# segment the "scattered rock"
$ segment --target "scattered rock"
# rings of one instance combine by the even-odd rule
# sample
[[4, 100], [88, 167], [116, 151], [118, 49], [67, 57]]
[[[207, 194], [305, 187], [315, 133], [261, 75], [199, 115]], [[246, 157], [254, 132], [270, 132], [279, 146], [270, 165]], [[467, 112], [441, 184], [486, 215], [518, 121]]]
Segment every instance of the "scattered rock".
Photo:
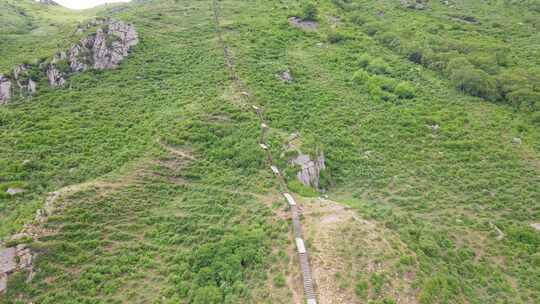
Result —
[[428, 125], [427, 127], [431, 129], [433, 132], [437, 132], [440, 128], [441, 127], [437, 124], [433, 125]]
[[513, 138], [512, 140], [512, 143], [518, 145], [522, 144], [522, 140], [521, 139], [516, 137], [517, 138]]
[[300, 18], [296, 17], [289, 17], [288, 20], [289, 25], [293, 27], [299, 28], [306, 31], [314, 31], [318, 29], [319, 25], [319, 23], [315, 21], [305, 21]]
[[536, 231], [540, 231], [540, 223], [531, 223], [530, 225], [532, 228], [538, 230]]
[[26, 190], [19, 188], [8, 188], [6, 192], [8, 194], [12, 196], [19, 194], [24, 192]]
[[278, 78], [285, 82], [292, 82], [293, 80], [293, 78], [291, 74], [289, 69], [283, 71], [277, 75]]
[[297, 174], [297, 178], [300, 182], [306, 186], [311, 186], [319, 190], [320, 172], [325, 169], [325, 158], [323, 153], [319, 152], [315, 161], [311, 160], [310, 156], [306, 154], [299, 154], [296, 158], [292, 160], [292, 163], [301, 167], [300, 171]]

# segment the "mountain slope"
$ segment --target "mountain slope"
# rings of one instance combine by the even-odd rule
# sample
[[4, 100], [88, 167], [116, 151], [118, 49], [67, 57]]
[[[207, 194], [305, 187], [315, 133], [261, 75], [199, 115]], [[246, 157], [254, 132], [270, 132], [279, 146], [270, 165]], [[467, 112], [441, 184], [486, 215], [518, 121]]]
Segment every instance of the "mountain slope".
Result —
[[[309, 31], [290, 26], [288, 17], [305, 15], [304, 3], [298, 2], [221, 0], [221, 28], [237, 73], [259, 103], [270, 126], [269, 146], [292, 189], [305, 196], [319, 194], [294, 183], [296, 172], [288, 166], [284, 146], [290, 134], [295, 132], [304, 152], [324, 151], [327, 169], [321, 183], [335, 207], [325, 210], [318, 199], [301, 199], [308, 249], [313, 255], [321, 303], [536, 303], [540, 297], [538, 257], [540, 234], [529, 225], [540, 221], [539, 158], [540, 134], [533, 101], [524, 108], [503, 97], [492, 99], [457, 88], [451, 73], [432, 64], [436, 55], [462, 57], [495, 80], [510, 70], [525, 69], [534, 76], [537, 68], [535, 10], [526, 3], [455, 1], [448, 6], [433, 2], [424, 10], [404, 9], [398, 1], [321, 1], [316, 4], [318, 29]], [[0, 108], [0, 186], [26, 189], [22, 194], [0, 197], [1, 219], [0, 234], [6, 238], [32, 219], [48, 192], [83, 183], [81, 191], [63, 195], [53, 216], [44, 225], [36, 225], [40, 235], [29, 245], [37, 254], [33, 281], [25, 284], [26, 274], [11, 276], [8, 291], [0, 300], [8, 304], [18, 299], [40, 303], [98, 302], [279, 303], [301, 302], [300, 278], [278, 187], [258, 146], [259, 122], [234, 88], [215, 29], [211, 1], [162, 1], [133, 2], [113, 17], [135, 24], [141, 41], [117, 70], [86, 72], [70, 78], [65, 88], [53, 89]], [[481, 65], [480, 60], [502, 46], [514, 60], [506, 66]], [[420, 44], [430, 61], [415, 60], [404, 46], [411, 41]], [[437, 37], [450, 38], [467, 50], [455, 55]], [[1, 67], [8, 68], [14, 60], [33, 60], [28, 52], [4, 60]], [[536, 78], [530, 77], [519, 86], [537, 91]], [[66, 33], [77, 30], [75, 21], [57, 27]], [[59, 32], [46, 37], [55, 42], [68, 37]], [[46, 40], [42, 52], [57, 50]], [[278, 77], [288, 70], [291, 82]], [[98, 13], [83, 12], [80, 21]], [[13, 44], [24, 45], [22, 33]]]

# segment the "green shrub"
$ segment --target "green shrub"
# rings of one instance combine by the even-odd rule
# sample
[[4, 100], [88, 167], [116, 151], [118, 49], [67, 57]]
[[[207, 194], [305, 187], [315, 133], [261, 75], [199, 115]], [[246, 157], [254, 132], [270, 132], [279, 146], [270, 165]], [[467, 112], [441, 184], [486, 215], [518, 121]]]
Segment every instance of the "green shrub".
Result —
[[368, 71], [378, 74], [388, 74], [392, 71], [391, 70], [390, 66], [381, 58], [376, 58], [370, 62], [368, 66]]
[[377, 40], [391, 49], [398, 49], [398, 48], [401, 44], [399, 36], [394, 33], [390, 32], [387, 32], [380, 35], [377, 35]]
[[316, 6], [312, 3], [307, 3], [303, 8], [302, 16], [302, 20], [307, 21], [316, 21], [318, 18], [318, 11]]
[[355, 14], [351, 16], [349, 20], [350, 20], [350, 22], [356, 25], [360, 26], [364, 24], [366, 22], [364, 18], [359, 14]]
[[463, 67], [451, 71], [450, 75], [450, 79], [457, 89], [468, 94], [493, 101], [497, 100], [499, 96], [495, 80], [485, 72], [475, 68]]
[[347, 38], [342, 34], [337, 32], [330, 32], [327, 37], [327, 41], [332, 44], [338, 43], [343, 41]]
[[423, 55], [422, 50], [418, 48], [419, 49], [416, 49], [410, 50], [408, 54], [407, 53], [407, 58], [412, 62], [417, 63], [415, 64], [420, 64], [422, 63]]
[[379, 30], [378, 26], [376, 24], [372, 23], [367, 23], [369, 24], [365, 24], [364, 27], [366, 34], [370, 36], [374, 36]]
[[369, 65], [372, 59], [372, 57], [366, 53], [365, 53], [361, 55], [358, 61], [360, 67], [365, 68], [367, 68]]
[[539, 110], [538, 106], [540, 103], [540, 93], [536, 92], [529, 88], [522, 88], [515, 91], [509, 93], [506, 97], [509, 102], [513, 105], [521, 109], [529, 111], [535, 111]]
[[355, 83], [359, 84], [363, 84], [367, 82], [368, 81], [370, 76], [368, 72], [362, 69], [360, 69], [354, 73], [352, 79]]
[[355, 288], [355, 292], [358, 297], [363, 298], [367, 296], [368, 287], [368, 283], [366, 281], [362, 280], [362, 281], [357, 282]]
[[394, 93], [400, 98], [405, 99], [409, 99], [414, 97], [415, 95], [415, 91], [413, 86], [407, 82], [401, 82], [395, 86]]
[[285, 283], [285, 278], [282, 274], [278, 274], [278, 275], [274, 277], [273, 281], [274, 285], [275, 286], [279, 288], [284, 287], [286, 282]]
[[222, 296], [221, 292], [217, 287], [213, 286], [207, 286], [199, 288], [195, 291], [193, 302], [195, 304], [217, 304], [222, 302]]
[[537, 113], [533, 114], [532, 119], [531, 117], [531, 121], [532, 123], [537, 125], [540, 126], [540, 111]]

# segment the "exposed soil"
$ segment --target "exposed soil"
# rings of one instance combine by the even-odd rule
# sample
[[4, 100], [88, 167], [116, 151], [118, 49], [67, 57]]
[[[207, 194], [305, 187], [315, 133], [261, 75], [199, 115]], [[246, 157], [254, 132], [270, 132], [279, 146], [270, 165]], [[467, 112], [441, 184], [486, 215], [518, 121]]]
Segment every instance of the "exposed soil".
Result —
[[[320, 198], [303, 201], [304, 225], [311, 251], [311, 260], [319, 298], [319, 304], [367, 303], [371, 300], [392, 299], [397, 303], [418, 303], [416, 297], [417, 291], [411, 286], [415, 276], [416, 265], [405, 271], [396, 272], [396, 265], [401, 255], [413, 255], [399, 239], [397, 235], [393, 234], [373, 221], [368, 221], [361, 218], [352, 210], [338, 203]], [[383, 275], [385, 279], [384, 287], [376, 293], [371, 287], [364, 296], [358, 296], [355, 292], [356, 283], [360, 281], [368, 282], [372, 274]]]

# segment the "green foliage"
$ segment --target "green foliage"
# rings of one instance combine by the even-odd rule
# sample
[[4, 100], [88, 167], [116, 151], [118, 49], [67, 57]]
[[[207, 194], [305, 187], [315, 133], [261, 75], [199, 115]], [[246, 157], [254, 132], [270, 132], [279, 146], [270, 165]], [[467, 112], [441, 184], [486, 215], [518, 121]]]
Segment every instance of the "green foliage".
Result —
[[345, 40], [347, 38], [342, 33], [336, 32], [330, 32], [327, 37], [327, 41], [332, 44], [339, 43]]
[[[540, 118], [516, 108], [531, 110], [539, 88], [535, 12], [524, 8], [524, 2], [462, 1], [446, 6], [434, 3], [432, 10], [401, 10], [395, 1], [323, 2], [316, 4], [322, 15], [340, 15], [339, 32], [349, 38], [327, 48], [317, 46], [332, 30], [322, 25], [316, 33], [303, 34], [281, 26], [291, 12], [273, 2], [221, 1], [223, 17], [234, 30], [223, 31], [241, 79], [265, 109], [264, 115], [271, 123], [270, 146], [278, 156], [286, 136], [297, 131], [310, 141], [323, 145], [333, 185], [329, 194], [333, 200], [344, 202], [385, 229], [384, 238], [371, 243], [385, 242], [390, 234], [399, 241], [391, 244], [407, 255], [390, 262], [385, 256], [368, 261], [415, 275], [413, 285], [421, 303], [536, 303], [540, 296], [538, 241], [536, 231], [528, 226], [539, 218], [538, 167]], [[20, 195], [0, 198], [0, 235], [5, 236], [16, 231], [35, 214], [49, 191], [101, 177], [108, 184], [111, 178], [121, 176], [121, 183], [72, 194], [62, 201], [65, 207], [46, 223], [50, 233], [31, 246], [39, 252], [34, 280], [26, 285], [23, 275], [14, 277], [1, 303], [165, 302], [290, 303], [290, 295], [267, 291], [281, 285], [287, 258], [272, 252], [286, 252], [288, 224], [276, 218], [257, 197], [278, 188], [257, 145], [260, 133], [258, 120], [237, 103], [211, 18], [207, 2], [165, 1], [136, 2], [117, 17], [135, 23], [142, 41], [119, 70], [75, 75], [64, 90], [46, 88], [27, 102], [0, 107], [0, 184], [22, 183], [26, 191]], [[53, 9], [35, 14], [32, 33], [3, 35], [2, 69], [7, 70], [15, 63], [33, 60], [69, 46], [75, 18], [83, 21], [90, 13], [73, 13], [58, 17], [50, 27], [39, 14], [57, 15]], [[359, 282], [343, 288], [371, 302], [391, 301], [388, 292], [399, 278], [399, 272], [364, 276], [354, 265], [342, 273]], [[461, 84], [471, 70], [474, 78], [468, 92], [501, 101], [496, 105], [475, 100], [455, 90], [452, 75]], [[286, 85], [275, 79], [276, 68], [294, 65], [299, 81]], [[195, 161], [178, 158], [159, 147], [156, 140], [193, 153]], [[472, 12], [481, 23], [470, 24], [451, 16]], [[404, 100], [406, 84], [413, 89], [414, 99]], [[506, 235], [500, 242], [491, 221]], [[137, 170], [130, 167], [148, 159], [149, 165]], [[524, 140], [521, 146], [510, 142], [517, 135]], [[257, 196], [237, 194], [256, 191]], [[515, 108], [501, 102], [515, 102]]]
[[355, 83], [359, 84], [363, 84], [367, 82], [369, 80], [370, 76], [368, 72], [362, 69], [358, 70], [359, 71], [354, 72], [352, 79]]
[[355, 290], [356, 295], [360, 298], [364, 298], [367, 296], [368, 288], [368, 284], [367, 282], [362, 280], [356, 283]]
[[494, 79], [482, 70], [465, 66], [466, 67], [456, 68], [450, 71], [450, 79], [457, 89], [468, 94], [494, 101], [500, 98], [497, 89], [496, 83]]
[[406, 82], [401, 82], [396, 85], [396, 86], [394, 90], [395, 94], [400, 98], [407, 99], [413, 98], [415, 96], [415, 92], [414, 87], [410, 84]]
[[316, 6], [312, 3], [308, 3], [304, 5], [302, 11], [302, 20], [307, 21], [317, 21], [318, 19], [318, 10]]
[[320, 196], [318, 192], [312, 188], [304, 185], [299, 181], [295, 179], [288, 181], [288, 186], [291, 191], [300, 195], [304, 197], [315, 197]]
[[358, 62], [359, 66], [362, 68], [366, 68], [371, 64], [369, 63], [373, 60], [372, 58], [369, 54], [365, 53], [364, 53], [359, 57]]
[[280, 288], [286, 286], [286, 281], [285, 277], [281, 274], [278, 275], [273, 278], [273, 283], [276, 287]]
[[536, 92], [529, 88], [522, 88], [511, 92], [507, 94], [506, 99], [512, 104], [518, 108], [533, 112], [540, 111], [540, 92]]
[[383, 59], [379, 57], [370, 61], [367, 67], [368, 71], [369, 71], [376, 74], [389, 74], [391, 73], [391, 69], [388, 63]]

